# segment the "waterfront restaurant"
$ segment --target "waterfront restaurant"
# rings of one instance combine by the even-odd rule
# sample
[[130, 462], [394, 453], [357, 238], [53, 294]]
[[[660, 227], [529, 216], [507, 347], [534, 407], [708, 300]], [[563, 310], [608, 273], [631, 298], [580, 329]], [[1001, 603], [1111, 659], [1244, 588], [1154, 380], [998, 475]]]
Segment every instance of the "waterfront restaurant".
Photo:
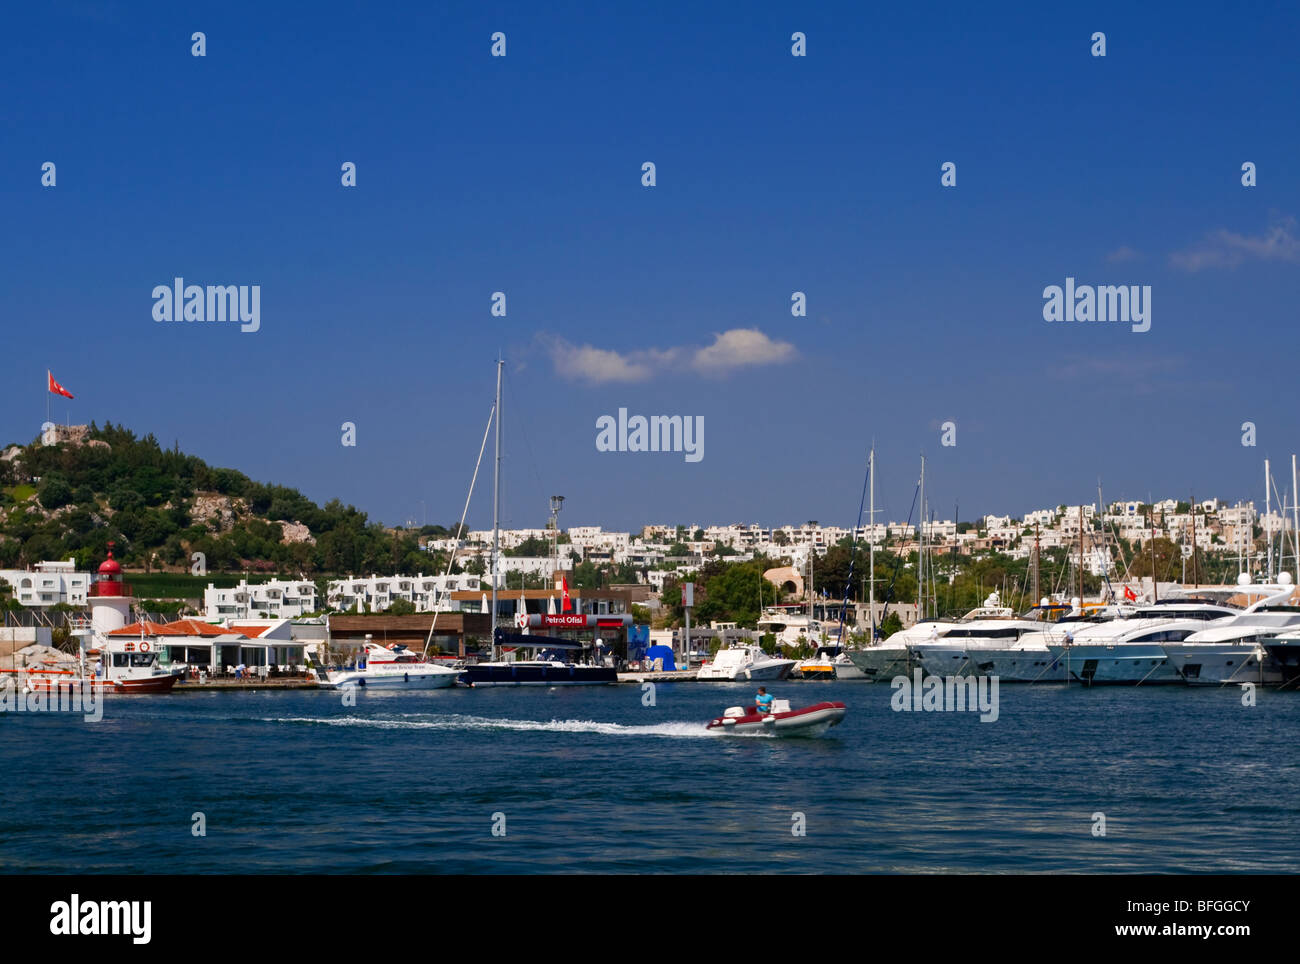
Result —
[[247, 625], [217, 626], [195, 619], [182, 619], [164, 624], [147, 621], [133, 623], [108, 633], [110, 637], [121, 639], [139, 638], [141, 647], [154, 648], [159, 654], [159, 665], [166, 668], [205, 672], [211, 676], [234, 675], [238, 665], [246, 666], [251, 674], [260, 676], [298, 674], [305, 672], [304, 643], [280, 637], [288, 634], [288, 620], [271, 620]]

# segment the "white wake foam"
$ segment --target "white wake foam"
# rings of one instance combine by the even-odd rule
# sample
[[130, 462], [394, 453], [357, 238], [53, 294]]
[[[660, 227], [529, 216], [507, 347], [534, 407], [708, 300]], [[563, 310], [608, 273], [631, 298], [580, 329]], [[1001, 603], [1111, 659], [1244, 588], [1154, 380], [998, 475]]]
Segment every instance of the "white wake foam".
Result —
[[631, 725], [585, 720], [562, 720], [540, 721], [481, 717], [466, 715], [432, 715], [422, 719], [410, 719], [411, 714], [405, 714], [409, 718], [399, 719], [353, 716], [321, 717], [263, 718], [263, 722], [373, 728], [382, 729], [493, 730], [574, 733], [592, 733], [616, 736], [643, 736], [677, 738], [714, 736], [702, 723], [690, 722], [669, 722], [647, 725]]

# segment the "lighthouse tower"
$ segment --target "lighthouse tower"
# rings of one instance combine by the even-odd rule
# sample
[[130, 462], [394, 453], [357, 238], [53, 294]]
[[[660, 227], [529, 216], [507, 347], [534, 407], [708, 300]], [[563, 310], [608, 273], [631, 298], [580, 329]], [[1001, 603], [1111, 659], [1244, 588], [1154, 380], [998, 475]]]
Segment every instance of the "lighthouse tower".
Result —
[[96, 635], [103, 636], [128, 624], [132, 599], [130, 587], [122, 581], [121, 565], [113, 557], [113, 541], [108, 544], [108, 558], [99, 566], [97, 578], [90, 588], [88, 595], [88, 602], [91, 608], [91, 628]]

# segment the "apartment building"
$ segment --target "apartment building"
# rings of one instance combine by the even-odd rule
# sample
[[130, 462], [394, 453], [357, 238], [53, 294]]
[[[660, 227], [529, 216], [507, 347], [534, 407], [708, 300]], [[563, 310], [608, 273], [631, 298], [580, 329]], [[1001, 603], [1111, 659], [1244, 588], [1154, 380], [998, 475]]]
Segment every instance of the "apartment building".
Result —
[[0, 580], [8, 583], [13, 588], [12, 597], [25, 607], [44, 608], [62, 603], [76, 607], [85, 607], [91, 579], [90, 572], [77, 572], [75, 560], [38, 562], [31, 570], [0, 570]]
[[204, 609], [206, 618], [213, 619], [242, 618], [297, 618], [317, 610], [317, 591], [314, 583], [306, 580], [275, 580], [253, 584], [242, 579], [236, 587], [219, 588], [210, 582], [204, 593]]

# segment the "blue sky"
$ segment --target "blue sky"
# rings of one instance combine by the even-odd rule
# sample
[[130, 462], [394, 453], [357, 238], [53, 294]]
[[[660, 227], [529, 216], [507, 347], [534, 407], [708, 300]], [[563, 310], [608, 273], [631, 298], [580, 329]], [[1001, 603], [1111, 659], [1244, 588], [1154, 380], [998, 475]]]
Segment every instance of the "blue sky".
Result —
[[[0, 46], [5, 77], [0, 186], [8, 243], [0, 268], [6, 364], [0, 387], [0, 439], [27, 441], [40, 431], [46, 367], [78, 397], [55, 405], [56, 420], [120, 422], [258, 479], [296, 486], [320, 502], [336, 496], [389, 523], [457, 518], [491, 401], [496, 352], [506, 357], [504, 522], [541, 526], [549, 494], [566, 495], [565, 524], [853, 521], [870, 441], [879, 452], [878, 501], [890, 518], [906, 516], [922, 451], [935, 514], [967, 518], [1081, 500], [1159, 495], [1262, 499], [1262, 462], [1300, 449], [1293, 378], [1300, 279], [1297, 11], [1293, 5], [1085, 5], [873, 8], [859, 4], [710, 4], [318, 4], [309, 12], [267, 4], [75, 3], [13, 10]], [[195, 284], [261, 284], [261, 328], [153, 322], [151, 290], [178, 275]], [[1065, 281], [1152, 286], [1152, 328], [1044, 322], [1042, 289]], [[704, 416], [706, 457], [597, 452], [595, 419], [618, 411]], [[490, 522], [489, 488], [476, 494], [471, 523]], [[791, 317], [791, 292], [807, 293], [808, 317]], [[957, 446], [940, 446], [940, 423], [957, 422]], [[507, 57], [490, 57], [491, 33], [506, 32]], [[342, 162], [357, 163], [357, 187], [340, 186]], [[957, 164], [957, 187], [940, 187], [942, 162]], [[507, 317], [490, 316], [492, 292], [507, 293]], [[1239, 444], [1245, 420], [1257, 423], [1258, 447]], [[808, 56], [791, 57], [792, 32], [806, 33]], [[1092, 32], [1106, 32], [1107, 56], [1090, 56]], [[57, 186], [41, 187], [42, 162], [57, 163]], [[357, 447], [340, 445], [342, 422], [357, 424]], [[207, 57], [190, 56], [193, 31], [206, 33]], [[1241, 186], [1244, 161], [1257, 164], [1258, 186]], [[656, 163], [657, 186], [641, 186], [642, 162]]]

